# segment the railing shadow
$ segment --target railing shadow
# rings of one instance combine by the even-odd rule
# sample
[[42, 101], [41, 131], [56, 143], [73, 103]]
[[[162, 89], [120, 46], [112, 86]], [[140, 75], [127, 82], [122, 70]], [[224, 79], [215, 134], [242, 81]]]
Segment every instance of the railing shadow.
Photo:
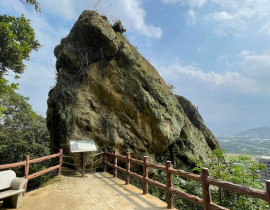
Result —
[[[145, 199], [142, 195], [142, 193], [137, 193], [132, 191], [126, 187], [124, 187], [128, 185], [122, 184], [121, 184], [115, 181], [115, 178], [106, 176], [105, 174], [101, 173], [94, 173], [93, 176], [94, 177], [102, 182], [115, 191], [125, 199], [131, 203], [139, 209], [166, 209], [166, 203], [164, 207], [162, 207], [158, 206], [151, 202], [147, 200], [146, 196], [145, 194]], [[143, 203], [147, 205], [147, 207], [142, 205], [135, 200], [139, 200]], [[123, 190], [124, 191], [119, 190], [116, 186], [115, 188], [116, 185], [121, 187]], [[131, 198], [134, 197], [135, 199]]]

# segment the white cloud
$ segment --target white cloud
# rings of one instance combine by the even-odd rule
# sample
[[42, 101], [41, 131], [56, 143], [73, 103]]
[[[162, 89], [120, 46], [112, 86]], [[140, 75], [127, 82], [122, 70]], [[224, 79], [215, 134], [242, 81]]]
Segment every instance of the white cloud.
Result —
[[265, 24], [260, 28], [259, 32], [264, 33], [268, 35], [270, 35], [270, 22], [269, 22]]
[[[41, 8], [41, 14], [46, 13], [47, 14], [54, 16], [57, 21], [60, 18], [64, 20], [70, 20], [75, 22], [84, 9], [89, 9], [91, 10], [96, 9], [100, 13], [106, 15], [110, 19], [117, 20], [115, 19], [120, 19], [125, 27], [130, 30], [136, 31], [142, 35], [151, 38], [159, 39], [162, 35], [162, 30], [160, 27], [154, 26], [145, 22], [145, 18], [146, 14], [144, 10], [141, 5], [141, 0], [128, 0], [130, 1], [122, 0], [113, 0], [115, 1], [107, 0], [102, 0], [100, 4], [97, 7], [92, 3], [87, 0], [80, 0], [80, 4], [75, 0], [39, 0]], [[38, 17], [38, 13], [35, 18], [41, 19]], [[21, 8], [18, 8], [17, 11], [19, 12]], [[14, 4], [14, 8], [17, 3]], [[32, 19], [33, 21], [36, 19]], [[42, 25], [39, 26], [42, 27]]]
[[[110, 14], [118, 19], [123, 20], [124, 27], [131, 30], [135, 30], [139, 32], [140, 34], [145, 36], [149, 38], [153, 38], [157, 39], [161, 38], [162, 34], [162, 29], [159, 27], [154, 26], [150, 24], [150, 25], [145, 23], [145, 18], [146, 14], [144, 10], [142, 8], [139, 0], [128, 0], [130, 1], [122, 0], [116, 0], [118, 1], [114, 1], [111, 7]], [[108, 2], [111, 3], [111, 1]]]
[[[145, 18], [146, 14], [144, 9], [142, 8], [140, 0], [128, 0], [130, 1], [122, 0], [113, 0], [115, 1], [107, 0], [102, 0], [100, 6], [101, 9], [97, 10], [104, 14], [108, 17], [112, 19], [117, 19], [121, 20], [125, 28], [130, 31], [136, 31], [142, 35], [151, 38], [157, 39], [161, 38], [162, 34], [162, 30], [160, 27], [154, 26], [145, 22]], [[89, 9], [92, 9], [91, 4]]]
[[269, 84], [270, 77], [270, 54], [256, 54], [255, 52], [247, 50], [243, 50], [238, 54], [238, 58], [241, 60], [233, 63], [230, 63], [227, 59], [232, 57], [231, 55], [229, 56], [224, 55], [217, 58], [217, 61], [225, 60], [225, 64], [230, 68], [238, 69], [239, 74], [245, 75], [243, 76], [257, 82], [257, 86], [261, 88], [260, 89], [261, 93], [270, 93], [270, 82]]
[[59, 17], [59, 16], [63, 18], [64, 19], [71, 20], [75, 20], [73, 19], [77, 18], [77, 9], [79, 4], [76, 1], [72, 0], [41, 0], [37, 1], [39, 2], [41, 9], [42, 12], [47, 12], [55, 15]]
[[254, 55], [256, 54], [247, 54], [243, 56], [243, 60], [241, 64], [245, 72], [251, 77], [256, 78], [262, 82], [267, 82], [267, 84], [269, 83], [270, 75], [270, 55], [268, 54]]
[[231, 67], [233, 67], [235, 65], [230, 62], [226, 60], [225, 62], [226, 66]]
[[269, 0], [246, 0], [242, 1], [232, 0], [163, 0], [163, 3], [168, 4], [175, 4], [177, 3], [181, 6], [188, 6], [186, 13], [188, 14], [187, 18], [192, 24], [201, 20], [210, 23], [213, 30], [218, 36], [233, 35], [237, 37], [243, 36], [243, 32], [248, 30], [254, 33], [260, 32], [267, 35], [270, 35], [270, 7]]
[[195, 11], [192, 9], [191, 9], [187, 12], [187, 16], [188, 15], [190, 19], [192, 24], [194, 24], [195, 23], [197, 19]]
[[[206, 20], [212, 22], [216, 22], [217, 24], [218, 25], [214, 25], [214, 31], [217, 35], [221, 36], [222, 35], [233, 34], [237, 36], [239, 36], [239, 33], [245, 30], [247, 27], [248, 22], [249, 18], [245, 17], [241, 17], [241, 15], [237, 14], [229, 13], [225, 11], [221, 11], [223, 12], [216, 12], [208, 14], [208, 15], [206, 18]], [[242, 12], [241, 10], [240, 13]]]
[[179, 3], [188, 5], [192, 8], [197, 8], [195, 7], [199, 8], [203, 6], [207, 1], [208, 0], [164, 0], [162, 1], [166, 4], [172, 4]]
[[[209, 128], [215, 131], [229, 132], [230, 128], [234, 132], [242, 126], [244, 128], [262, 125], [263, 126], [269, 124], [265, 111], [269, 105], [270, 90], [270, 86], [269, 82], [262, 82], [262, 80], [249, 74], [247, 71], [248, 66], [236, 64], [231, 64], [232, 68], [238, 67], [239, 71], [229, 71], [222, 73], [207, 71], [195, 65], [182, 65], [178, 62], [177, 64], [168, 66], [161, 66], [157, 68], [164, 79], [168, 84], [172, 84], [175, 88], [175, 94], [182, 95], [190, 100], [194, 105], [199, 107], [199, 111]], [[258, 61], [267, 60], [266, 65], [268, 62], [269, 57], [265, 56], [253, 57], [255, 55], [246, 55], [248, 56], [253, 56], [245, 58], [254, 64]], [[248, 62], [241, 57], [238, 57], [243, 62]]]
[[216, 61], [219, 62], [223, 60], [225, 60], [230, 56], [224, 55], [220, 55], [222, 56], [217, 57]]
[[182, 3], [185, 1], [183, 0], [162, 0], [165, 4], [169, 4]]
[[251, 51], [248, 51], [244, 50], [240, 52], [240, 56], [243, 57], [249, 56], [250, 55], [254, 55], [255, 53]]
[[225, 0], [210, 0], [215, 6], [215, 10], [220, 10], [222, 11], [209, 12], [206, 16], [206, 20], [212, 23], [217, 23], [213, 26], [214, 32], [218, 35], [225, 35], [232, 34], [238, 37], [242, 32], [247, 30], [251, 26], [257, 26], [261, 28], [260, 32], [269, 32], [267, 26], [265, 22], [270, 18], [270, 3], [266, 0], [249, 0], [245, 1]]
[[207, 53], [209, 50], [209, 48], [203, 47], [198, 47], [196, 50], [196, 52], [203, 54], [203, 53]]
[[181, 80], [193, 80], [192, 86], [197, 85], [197, 89], [200, 89], [199, 85], [205, 88], [219, 88], [226, 89], [229, 91], [236, 91], [250, 93], [254, 94], [259, 91], [259, 87], [255, 81], [242, 75], [237, 72], [232, 72], [228, 71], [223, 74], [219, 74], [215, 72], [207, 72], [193, 65], [183, 66], [179, 64], [165, 67], [160, 67], [158, 68], [160, 72], [163, 76], [169, 80], [174, 80], [175, 77], [179, 79], [178, 83], [181, 83]]
[[224, 11], [220, 12], [216, 12], [211, 15], [212, 17], [215, 21], [224, 22], [230, 20], [234, 19], [233, 18], [233, 16]]
[[188, 0], [188, 2], [192, 8], [196, 7], [200, 7], [199, 8], [203, 6], [207, 1], [208, 0]]

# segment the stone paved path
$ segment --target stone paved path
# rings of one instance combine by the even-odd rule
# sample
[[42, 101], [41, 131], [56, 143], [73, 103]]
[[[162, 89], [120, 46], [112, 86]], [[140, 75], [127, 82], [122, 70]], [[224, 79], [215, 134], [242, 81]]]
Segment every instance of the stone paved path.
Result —
[[22, 206], [18, 209], [23, 210], [61, 210], [59, 209], [68, 210], [87, 210], [91, 209], [96, 210], [117, 210], [126, 209], [124, 210], [133, 209], [166, 209], [166, 203], [150, 195], [143, 195], [141, 190], [131, 185], [125, 185], [123, 181], [117, 178], [113, 178], [111, 174], [107, 173], [94, 173], [86, 175], [86, 178], [82, 178], [78, 176], [64, 176], [60, 181], [55, 183], [28, 193], [22, 200]]

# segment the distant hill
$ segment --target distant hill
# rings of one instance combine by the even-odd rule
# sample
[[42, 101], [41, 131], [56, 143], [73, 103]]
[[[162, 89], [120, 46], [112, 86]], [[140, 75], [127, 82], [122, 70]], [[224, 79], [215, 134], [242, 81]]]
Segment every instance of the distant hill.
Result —
[[240, 136], [250, 138], [255, 138], [266, 139], [270, 139], [270, 127], [261, 127], [259, 128], [254, 128], [242, 131], [235, 134], [236, 136]]

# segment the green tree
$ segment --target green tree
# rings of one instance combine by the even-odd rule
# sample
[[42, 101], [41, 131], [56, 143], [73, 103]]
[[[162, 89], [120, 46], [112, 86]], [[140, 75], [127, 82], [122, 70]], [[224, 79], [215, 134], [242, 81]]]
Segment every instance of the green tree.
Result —
[[49, 153], [49, 134], [46, 125], [46, 120], [42, 116], [38, 115], [33, 111], [31, 106], [28, 102], [28, 98], [25, 97], [15, 92], [14, 92], [8, 96], [7, 100], [3, 101], [3, 106], [5, 110], [3, 112], [4, 117], [1, 121], [0, 126], [0, 156], [1, 164], [6, 163], [18, 162], [23, 160], [26, 154], [31, 154], [32, 158], [50, 154]]
[[[3, 100], [0, 96], [0, 100], [2, 100], [4, 109], [3, 114], [4, 118], [0, 119], [0, 165], [3, 164], [13, 163], [23, 161], [26, 155], [30, 155], [31, 159], [40, 157], [45, 156], [50, 154], [49, 145], [49, 133], [46, 126], [46, 120], [42, 116], [38, 115], [33, 111], [31, 106], [28, 102], [28, 98], [25, 97], [15, 92], [13, 92]], [[32, 164], [30, 168], [30, 173], [32, 173], [40, 170], [44, 167], [50, 167], [50, 161], [46, 161], [39, 164]], [[46, 175], [39, 178], [35, 179], [30, 182], [29, 189], [34, 188], [41, 184], [48, 177]], [[23, 171], [19, 168], [15, 169], [19, 176], [23, 176]]]
[[30, 20], [25, 18], [22, 13], [21, 17], [16, 17], [5, 15], [0, 15], [0, 73], [2, 76], [10, 70], [11, 70], [17, 74], [23, 73], [25, 69], [25, 65], [23, 64], [23, 60], [29, 60], [29, 55], [32, 50], [37, 50], [40, 46], [39, 42], [35, 39], [35, 35], [34, 31], [31, 27]]
[[[5, 100], [5, 96], [10, 94], [13, 90], [17, 89], [18, 83], [9, 83], [7, 79], [3, 77], [8, 75], [9, 71], [13, 71], [15, 74], [15, 78], [17, 79], [19, 78], [18, 74], [22, 74], [24, 72], [25, 68], [23, 61], [29, 59], [29, 56], [32, 50], [36, 50], [40, 47], [40, 43], [35, 39], [35, 34], [30, 24], [30, 20], [25, 18], [23, 14], [21, 17], [16, 17], [5, 15], [0, 15], [0, 92], [1, 100]], [[0, 117], [4, 108], [0, 104]]]
[[[18, 162], [23, 161], [26, 155], [30, 155], [31, 158], [35, 158], [51, 154], [50, 153], [49, 146], [49, 134], [46, 125], [46, 119], [36, 114], [29, 103], [27, 98], [15, 92], [18, 87], [18, 83], [11, 83], [5, 78], [13, 72], [15, 75], [15, 79], [19, 79], [19, 75], [23, 73], [26, 67], [22, 61], [28, 60], [32, 50], [38, 50], [40, 43], [36, 40], [34, 31], [30, 24], [30, 20], [25, 18], [23, 14], [19, 17], [10, 16], [1, 14], [0, 17], [0, 165], [3, 164]], [[48, 179], [52, 174], [46, 175], [37, 178], [29, 182], [29, 189], [35, 188]], [[30, 166], [30, 174], [50, 166], [51, 161], [46, 160], [40, 164], [34, 164]], [[40, 8], [38, 2], [35, 0], [19, 0], [22, 2], [27, 4], [34, 5], [37, 12], [40, 12]], [[23, 176], [23, 171], [18, 168], [13, 169], [17, 172], [18, 176]]]
[[[256, 161], [253, 161], [250, 157], [242, 156], [237, 157], [233, 159], [226, 159], [225, 155], [223, 150], [216, 149], [212, 153], [211, 159], [212, 161], [204, 166], [208, 168], [210, 176], [214, 178], [223, 180], [257, 189], [264, 189], [265, 185], [261, 182], [260, 177], [259, 170], [265, 168], [265, 165], [260, 164]], [[213, 202], [230, 209], [243, 209], [247, 210], [262, 209], [269, 209], [269, 205], [265, 202], [259, 199], [254, 198], [216, 187], [212, 187], [211, 193]]]
[[20, 0], [21, 2], [26, 3], [30, 5], [33, 5], [34, 6], [36, 11], [39, 12], [41, 11], [39, 4], [36, 0]]
[[[258, 171], [265, 168], [265, 165], [260, 164], [256, 161], [253, 161], [250, 157], [240, 156], [233, 159], [229, 159], [224, 155], [224, 151], [216, 149], [211, 153], [211, 162], [206, 164], [201, 162], [201, 160], [194, 158], [194, 162], [198, 165], [191, 171], [197, 174], [199, 173], [203, 167], [207, 167], [209, 170], [210, 177], [250, 187], [256, 189], [264, 189], [265, 185], [260, 181], [260, 175]], [[213, 186], [211, 186], [211, 191], [212, 201], [217, 204], [230, 209], [241, 210], [258, 210], [269, 209], [268, 203], [262, 200], [248, 196], [247, 196]], [[174, 187], [180, 190], [199, 197], [202, 197], [202, 188], [200, 183], [173, 175], [173, 179]], [[174, 199], [174, 204], [177, 209], [203, 209], [202, 207], [175, 196]], [[162, 199], [165, 199], [165, 192], [155, 187], [149, 186], [149, 192]], [[166, 175], [163, 171], [154, 175], [152, 178], [153, 179], [166, 184]]]

